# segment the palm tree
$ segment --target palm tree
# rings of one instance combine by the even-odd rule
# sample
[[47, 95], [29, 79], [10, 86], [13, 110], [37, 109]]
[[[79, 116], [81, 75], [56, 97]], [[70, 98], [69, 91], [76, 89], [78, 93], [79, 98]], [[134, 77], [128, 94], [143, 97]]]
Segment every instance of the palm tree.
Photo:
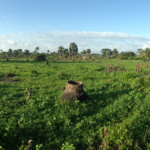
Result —
[[38, 52], [39, 51], [39, 47], [37, 47], [39, 46], [35, 47], [35, 51]]
[[11, 56], [12, 54], [12, 49], [9, 49], [8, 51], [8, 55]]
[[17, 50], [19, 54], [22, 54], [22, 49], [19, 49]]
[[50, 51], [48, 49], [47, 51], [48, 55]]
[[113, 49], [113, 54], [115, 57], [116, 59], [116, 56], [118, 53], [117, 49]]
[[143, 50], [144, 49], [141, 48], [137, 49], [137, 52], [135, 52], [141, 54], [141, 50], [142, 52]]
[[139, 55], [142, 56], [144, 55], [144, 50], [140, 50], [142, 51], [139, 51]]
[[60, 55], [60, 60], [62, 57], [62, 55], [64, 50], [63, 46], [59, 46], [58, 49], [57, 53], [61, 54]]
[[28, 60], [28, 57], [27, 57], [29, 53], [29, 50], [26, 49], [24, 53], [26, 56]]
[[106, 51], [106, 55], [108, 59], [110, 55], [110, 51]]
[[72, 59], [74, 59], [74, 55], [75, 57], [78, 51], [78, 48], [76, 43], [70, 43], [69, 48], [71, 49], [72, 53]]
[[64, 53], [67, 57], [68, 55], [68, 49], [64, 49], [63, 51], [63, 55]]
[[71, 60], [72, 51], [71, 47], [70, 49], [69, 47], [69, 56]]
[[146, 48], [144, 52], [145, 54], [146, 57], [147, 55], [147, 61], [149, 61], [150, 53], [150, 48]]
[[88, 57], [91, 52], [90, 48], [89, 50], [88, 48], [86, 52], [88, 55]]
[[81, 54], [86, 55], [86, 50], [83, 50], [81, 53]]
[[13, 50], [13, 53], [15, 57], [18, 55], [18, 51], [17, 50]]

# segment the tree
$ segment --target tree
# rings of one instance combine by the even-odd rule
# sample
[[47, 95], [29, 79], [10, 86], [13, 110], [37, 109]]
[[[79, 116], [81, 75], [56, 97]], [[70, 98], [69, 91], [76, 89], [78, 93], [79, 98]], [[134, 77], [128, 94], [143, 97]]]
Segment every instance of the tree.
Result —
[[[108, 54], [111, 55], [112, 55], [112, 53], [111, 49], [106, 48], [104, 49], [103, 49], [99, 52], [102, 52], [102, 56], [105, 57], [106, 57], [106, 51], [108, 56]], [[107, 52], [108, 51], [110, 52]]]
[[115, 57], [115, 59], [118, 53], [117, 49], [113, 49], [113, 51], [112, 52]]
[[9, 48], [8, 53], [12, 54], [12, 49], [10, 49]]
[[68, 56], [68, 49], [65, 48], [63, 51], [63, 54]]
[[9, 49], [8, 51], [8, 55], [11, 56], [12, 54], [12, 49]]
[[86, 54], [86, 50], [84, 50], [80, 53], [83, 54], [85, 55]]
[[71, 60], [72, 51], [71, 47], [70, 49], [69, 47], [69, 56]]
[[50, 51], [48, 49], [47, 51], [48, 55]]
[[74, 55], [75, 57], [78, 51], [78, 48], [76, 43], [70, 43], [69, 48], [71, 49], [72, 53], [72, 59], [74, 59]]
[[145, 56], [147, 56], [147, 61], [149, 61], [150, 53], [150, 48], [146, 48], [144, 54], [145, 52]]
[[27, 60], [28, 58], [28, 56], [30, 52], [28, 52], [30, 51], [26, 49], [24, 52], [24, 55], [25, 53]]
[[91, 52], [91, 50], [89, 49], [87, 49], [86, 53], [89, 55]]
[[64, 47], [63, 46], [59, 46], [58, 49], [57, 53], [61, 54], [60, 55], [60, 60], [62, 58], [63, 50], [64, 52]]
[[122, 57], [134, 57], [136, 54], [135, 53], [131, 51], [126, 51], [128, 52], [121, 52], [120, 55]]
[[18, 51], [17, 50], [13, 50], [14, 57], [16, 57], [18, 55]]
[[18, 49], [17, 52], [18, 50], [18, 54], [22, 54], [22, 49]]
[[140, 52], [144, 50], [141, 48], [140, 48], [136, 50], [138, 51], [135, 53], [140, 53], [138, 54], [142, 53]]
[[39, 51], [39, 47], [37, 47], [39, 46], [35, 47], [35, 51], [38, 52]]
[[105, 52], [107, 53], [106, 54], [107, 58], [109, 58], [111, 53], [109, 50]]
[[143, 56], [144, 54], [144, 50], [142, 50], [139, 52], [140, 56]]

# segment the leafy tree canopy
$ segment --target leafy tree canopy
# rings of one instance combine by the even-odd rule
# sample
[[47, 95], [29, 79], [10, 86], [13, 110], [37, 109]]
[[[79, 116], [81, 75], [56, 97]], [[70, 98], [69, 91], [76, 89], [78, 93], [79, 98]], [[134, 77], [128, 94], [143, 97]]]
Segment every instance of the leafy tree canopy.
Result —
[[123, 57], [134, 57], [136, 54], [134, 52], [130, 51], [126, 52], [122, 52], [119, 54]]

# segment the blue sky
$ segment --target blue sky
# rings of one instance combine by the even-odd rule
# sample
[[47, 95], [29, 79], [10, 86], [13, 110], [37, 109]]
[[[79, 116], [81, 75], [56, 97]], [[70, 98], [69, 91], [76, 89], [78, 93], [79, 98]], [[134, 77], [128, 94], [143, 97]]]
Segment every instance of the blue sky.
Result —
[[40, 46], [40, 51], [47, 51], [48, 49], [52, 52], [57, 50], [59, 46], [64, 46], [64, 48], [68, 48], [71, 42], [75, 42], [78, 46], [78, 51], [80, 52], [85, 49], [90, 48], [93, 53], [100, 53], [102, 48], [108, 48], [112, 49], [117, 48], [119, 52], [124, 51], [132, 51], [136, 52], [138, 48], [143, 48], [150, 47], [150, 18], [149, 20], [150, 12], [149, 8], [150, 4], [150, 1], [146, 0], [0, 0], [0, 49], [7, 52], [9, 48], [15, 49], [22, 48], [23, 50], [27, 49], [33, 51], [36, 46]]

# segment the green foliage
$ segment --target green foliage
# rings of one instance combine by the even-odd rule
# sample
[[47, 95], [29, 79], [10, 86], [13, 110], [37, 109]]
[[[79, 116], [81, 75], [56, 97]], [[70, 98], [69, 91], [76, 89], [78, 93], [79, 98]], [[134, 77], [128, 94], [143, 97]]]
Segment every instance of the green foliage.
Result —
[[81, 76], [80, 79], [83, 80], [87, 80], [92, 78], [87, 74], [85, 74]]
[[122, 61], [123, 60], [127, 60], [129, 58], [126, 56], [121, 56]]
[[132, 72], [128, 72], [124, 74], [124, 78], [128, 80], [128, 79], [133, 78], [137, 77], [136, 76], [136, 74]]
[[37, 70], [33, 69], [29, 71], [29, 75], [32, 77], [37, 77], [38, 75], [38, 74]]
[[[49, 61], [49, 65], [45, 65], [42, 67], [43, 62], [36, 62], [32, 60], [29, 62], [18, 60], [15, 65], [13, 60], [10, 59], [10, 61], [0, 60], [0, 112], [0, 136], [1, 138], [0, 143], [1, 149], [17, 149], [21, 148], [22, 141], [25, 141], [25, 145], [28, 145], [28, 140], [33, 139], [33, 150], [47, 149], [79, 149], [83, 146], [83, 149], [97, 149], [97, 145], [99, 146], [102, 140], [106, 144], [107, 148], [101, 148], [104, 149], [145, 149], [149, 149], [149, 129], [145, 127], [150, 125], [149, 115], [150, 117], [150, 101], [149, 103], [150, 96], [149, 92], [150, 88], [149, 81], [149, 68], [143, 67], [143, 72], [135, 72], [135, 66], [137, 61], [133, 60], [131, 62], [123, 60], [119, 66], [118, 60], [114, 59], [102, 59], [98, 64], [90, 61], [78, 63], [76, 61], [72, 62], [64, 61], [60, 63], [60, 61]], [[59, 103], [59, 98], [64, 91], [66, 84], [68, 80], [78, 81], [82, 81], [84, 91], [89, 95], [89, 100], [81, 103], [77, 100], [71, 103]], [[15, 71], [15, 78], [20, 78], [20, 82], [15, 82], [11, 83], [6, 80], [1, 80], [9, 69], [10, 65]], [[106, 63], [108, 64], [112, 63], [114, 67], [118, 66], [125, 67], [126, 71], [119, 71], [107, 73], [104, 67]], [[32, 89], [31, 95], [29, 99], [27, 99], [27, 92], [25, 88]], [[107, 136], [103, 137], [104, 133], [104, 126], [107, 127]], [[99, 60], [94, 54], [96, 63]], [[138, 60], [140, 64], [144, 62]], [[143, 145], [139, 143], [143, 140]], [[14, 69], [16, 65], [18, 68]]]
[[73, 144], [69, 144], [67, 141], [64, 145], [63, 143], [61, 150], [75, 150], [75, 146], [74, 148]]
[[134, 58], [132, 57], [128, 57], [128, 60], [132, 60]]
[[128, 52], [121, 52], [120, 55], [122, 57], [134, 57], [136, 54], [134, 52], [130, 51]]
[[145, 79], [144, 77], [139, 77], [141, 78], [137, 78], [133, 81], [135, 81], [135, 85], [137, 85], [141, 87], [148, 87], [149, 85], [149, 84]]
[[95, 71], [101, 71], [105, 70], [105, 67], [101, 67], [99, 68], [93, 70]]

